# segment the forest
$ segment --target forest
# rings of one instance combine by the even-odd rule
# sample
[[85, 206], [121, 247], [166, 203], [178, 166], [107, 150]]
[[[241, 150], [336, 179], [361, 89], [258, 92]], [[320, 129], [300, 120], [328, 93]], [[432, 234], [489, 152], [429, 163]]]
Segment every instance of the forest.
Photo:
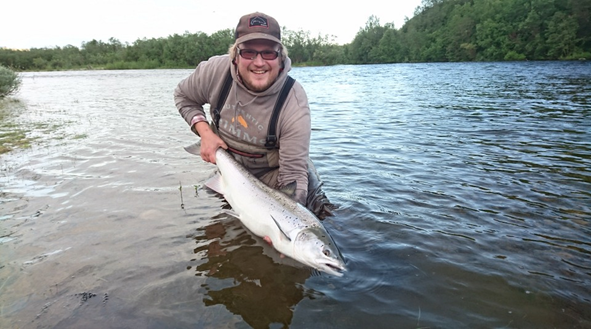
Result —
[[[393, 23], [382, 24], [376, 16], [371, 16], [349, 44], [337, 45], [332, 36], [313, 36], [307, 31], [291, 31], [283, 28], [282, 40], [288, 50], [294, 66], [312, 66], [346, 64], [493, 61], [539, 60], [590, 60], [590, 0], [423, 0], [421, 6], [417, 7], [413, 17], [406, 20], [402, 27], [396, 28]], [[175, 34], [165, 38], [139, 39], [132, 43], [123, 43], [113, 37], [106, 41], [94, 40], [83, 42], [80, 48], [72, 45], [24, 50], [0, 49], [0, 65], [19, 71], [41, 71], [83, 69], [128, 69], [193, 68], [200, 62], [214, 55], [225, 54], [234, 40], [234, 30], [229, 28], [209, 35], [202, 32]]]

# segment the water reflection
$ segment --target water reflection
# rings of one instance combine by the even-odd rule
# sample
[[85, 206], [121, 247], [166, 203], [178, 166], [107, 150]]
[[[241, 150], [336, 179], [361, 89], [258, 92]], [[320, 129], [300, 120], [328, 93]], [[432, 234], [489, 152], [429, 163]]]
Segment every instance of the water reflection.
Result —
[[279, 260], [279, 254], [260, 239], [247, 232], [237, 219], [225, 214], [214, 217], [213, 222], [198, 230], [198, 234], [194, 237], [197, 246], [194, 250], [196, 257], [195, 275], [208, 277], [202, 286], [204, 297], [203, 301], [206, 306], [223, 305], [233, 314], [238, 315], [253, 328], [288, 327], [292, 320], [294, 308], [306, 295], [311, 296], [304, 289], [304, 282], [311, 274], [310, 268], [294, 266], [292, 260]]

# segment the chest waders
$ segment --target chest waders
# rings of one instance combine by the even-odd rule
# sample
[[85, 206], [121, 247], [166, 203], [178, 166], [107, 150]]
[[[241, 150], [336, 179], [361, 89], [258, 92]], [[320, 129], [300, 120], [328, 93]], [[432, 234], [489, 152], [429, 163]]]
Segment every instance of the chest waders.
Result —
[[[295, 81], [292, 77], [288, 76], [275, 103], [271, 118], [269, 123], [265, 146], [268, 150], [277, 148], [277, 140], [276, 127], [280, 112]], [[232, 84], [232, 77], [229, 71], [225, 80], [216, 106], [213, 111], [214, 115], [214, 122], [217, 130], [219, 128], [219, 123], [221, 115], [221, 111], [226, 101]]]

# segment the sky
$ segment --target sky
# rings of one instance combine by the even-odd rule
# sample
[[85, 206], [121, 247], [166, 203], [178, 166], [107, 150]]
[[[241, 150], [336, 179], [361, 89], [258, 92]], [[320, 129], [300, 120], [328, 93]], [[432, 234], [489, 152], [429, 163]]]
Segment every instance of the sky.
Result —
[[338, 1], [304, 0], [290, 2], [289, 6], [279, 1], [226, 0], [224, 1], [182, 0], [19, 0], [17, 1], [2, 1], [3, 14], [0, 23], [0, 47], [15, 49], [39, 48], [72, 45], [80, 48], [83, 42], [98, 40], [107, 41], [112, 37], [124, 43], [132, 43], [138, 39], [163, 38], [176, 34], [204, 32], [208, 35], [223, 29], [234, 29], [242, 15], [258, 11], [274, 17], [281, 26], [289, 30], [311, 32], [311, 37], [322, 36], [335, 36], [334, 41], [339, 44], [350, 43], [372, 14], [377, 16], [381, 25], [392, 23], [399, 29], [404, 23], [406, 18], [411, 18], [416, 7], [421, 4], [421, 0], [364, 0], [356, 2]]

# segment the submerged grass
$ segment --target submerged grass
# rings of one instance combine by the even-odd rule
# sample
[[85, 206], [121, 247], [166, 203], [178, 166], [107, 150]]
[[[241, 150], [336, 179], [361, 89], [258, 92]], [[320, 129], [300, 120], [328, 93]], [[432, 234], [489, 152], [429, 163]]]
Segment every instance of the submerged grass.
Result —
[[10, 132], [0, 132], [0, 154], [12, 151], [15, 148], [21, 148], [25, 149], [30, 147], [30, 139], [27, 138], [25, 133], [21, 130]]
[[72, 137], [67, 134], [51, 134], [57, 132], [72, 121], [64, 121], [57, 123], [48, 117], [45, 122], [28, 122], [20, 116], [28, 109], [26, 105], [16, 98], [6, 98], [0, 100], [0, 155], [10, 152], [16, 149], [29, 149], [34, 141], [41, 142], [40, 137], [46, 138], [48, 137], [53, 140], [62, 140], [70, 138], [77, 139], [82, 139], [87, 138], [87, 134], [79, 134]]
[[27, 136], [27, 131], [18, 125], [15, 120], [23, 109], [23, 106], [18, 99], [8, 98], [0, 100], [0, 155], [11, 151], [17, 148], [25, 149], [30, 147], [31, 143], [34, 139]]

